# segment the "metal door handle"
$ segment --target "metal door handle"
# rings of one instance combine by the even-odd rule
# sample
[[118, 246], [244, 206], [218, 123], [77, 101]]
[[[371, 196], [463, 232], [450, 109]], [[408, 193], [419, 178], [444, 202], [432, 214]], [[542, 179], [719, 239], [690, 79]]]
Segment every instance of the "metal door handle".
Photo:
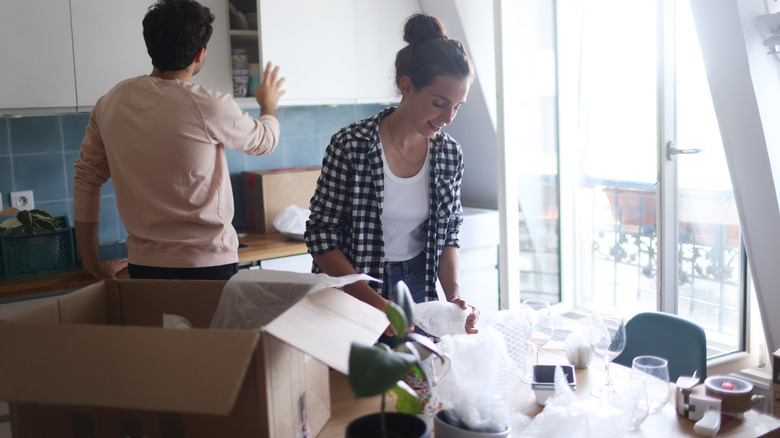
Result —
[[680, 149], [676, 147], [677, 145], [675, 141], [669, 141], [667, 144], [667, 158], [670, 160], [676, 160], [676, 155], [683, 154], [695, 154], [703, 152], [701, 149], [695, 148], [684, 149]]

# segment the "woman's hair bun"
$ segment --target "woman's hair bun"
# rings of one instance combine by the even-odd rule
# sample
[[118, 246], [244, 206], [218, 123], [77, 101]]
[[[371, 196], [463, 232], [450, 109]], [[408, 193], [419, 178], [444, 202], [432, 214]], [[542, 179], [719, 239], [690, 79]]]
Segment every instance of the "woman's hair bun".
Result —
[[407, 19], [404, 29], [404, 41], [410, 44], [412, 44], [427, 40], [446, 37], [446, 31], [444, 27], [437, 18], [426, 14], [416, 14]]

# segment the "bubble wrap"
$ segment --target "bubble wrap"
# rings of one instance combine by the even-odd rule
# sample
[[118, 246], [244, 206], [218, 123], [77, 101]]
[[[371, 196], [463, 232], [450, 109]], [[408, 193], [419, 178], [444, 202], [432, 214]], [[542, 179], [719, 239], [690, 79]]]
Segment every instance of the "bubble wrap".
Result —
[[465, 322], [470, 312], [460, 308], [457, 304], [439, 301], [426, 302], [415, 304], [415, 317], [414, 324], [430, 335], [438, 337], [442, 337], [446, 335], [452, 335], [465, 334]]
[[505, 310], [493, 312], [482, 312], [477, 325], [479, 333], [472, 335], [446, 335], [441, 338], [440, 348], [451, 356], [451, 369], [437, 386], [444, 407], [455, 409], [462, 422], [473, 430], [501, 430], [508, 424], [523, 423], [511, 409], [522, 377], [526, 347], [525, 340], [530, 331], [530, 323], [521, 311]]

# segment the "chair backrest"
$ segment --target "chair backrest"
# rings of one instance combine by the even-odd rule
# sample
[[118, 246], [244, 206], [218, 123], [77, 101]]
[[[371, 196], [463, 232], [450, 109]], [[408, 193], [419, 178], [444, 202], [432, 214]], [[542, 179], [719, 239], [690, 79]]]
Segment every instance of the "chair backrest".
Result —
[[630, 367], [635, 356], [650, 355], [666, 358], [668, 362], [670, 382], [674, 383], [680, 375], [690, 376], [695, 370], [702, 383], [707, 376], [707, 365], [706, 336], [704, 330], [698, 324], [672, 314], [657, 312], [638, 313], [626, 323], [626, 345], [622, 353], [613, 362]]

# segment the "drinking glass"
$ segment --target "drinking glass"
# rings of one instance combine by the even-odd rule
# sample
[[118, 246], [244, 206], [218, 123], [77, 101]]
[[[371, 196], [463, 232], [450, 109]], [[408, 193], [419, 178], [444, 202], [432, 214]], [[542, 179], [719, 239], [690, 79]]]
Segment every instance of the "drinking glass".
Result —
[[604, 362], [606, 374], [605, 385], [598, 388], [594, 388], [591, 392], [594, 396], [604, 398], [608, 397], [616, 393], [617, 391], [610, 378], [610, 362], [623, 351], [626, 343], [626, 337], [625, 324], [622, 317], [602, 314], [598, 314], [594, 319], [594, 323], [589, 341], [595, 354], [602, 357]]
[[628, 402], [633, 408], [631, 422], [629, 426], [629, 430], [636, 430], [645, 420], [649, 414], [648, 409], [648, 402], [646, 384], [644, 378], [636, 378], [632, 375], [629, 385], [629, 395]]
[[[531, 332], [526, 340], [533, 350], [534, 354], [534, 365], [539, 365], [539, 351], [552, 337], [555, 329], [554, 318], [550, 310], [550, 303], [546, 300], [524, 300], [522, 303], [530, 316], [531, 328]], [[523, 378], [528, 382], [533, 382], [532, 371]]]
[[648, 410], [650, 414], [657, 412], [662, 409], [669, 399], [670, 395], [670, 390], [668, 365], [668, 361], [664, 358], [653, 356], [636, 356], [632, 362], [632, 379], [641, 380], [645, 380], [648, 403]]

